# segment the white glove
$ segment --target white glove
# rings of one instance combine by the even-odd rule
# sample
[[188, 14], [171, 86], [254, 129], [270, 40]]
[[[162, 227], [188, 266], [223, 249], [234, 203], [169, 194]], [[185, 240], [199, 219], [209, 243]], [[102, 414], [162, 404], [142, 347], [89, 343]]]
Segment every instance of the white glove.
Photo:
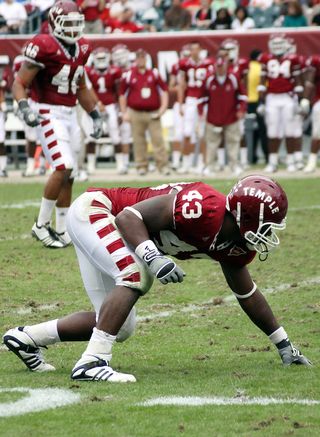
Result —
[[135, 251], [138, 256], [147, 264], [150, 270], [153, 274], [161, 283], [166, 284], [171, 282], [173, 283], [182, 282], [184, 278], [185, 274], [181, 268], [171, 259], [165, 256], [160, 253], [155, 245], [150, 239], [138, 245]]
[[23, 99], [18, 102], [19, 110], [20, 113], [23, 119], [27, 125], [31, 127], [35, 127], [39, 125], [44, 118], [43, 116], [36, 112], [31, 109], [26, 99]]
[[98, 110], [94, 109], [94, 110], [89, 113], [89, 114], [93, 121], [93, 133], [91, 133], [91, 136], [96, 139], [100, 138], [102, 136], [103, 130], [103, 121], [101, 117], [100, 113]]
[[256, 110], [257, 114], [261, 116], [261, 117], [265, 116], [266, 112], [266, 108], [264, 104], [259, 104]]
[[309, 113], [310, 109], [310, 101], [308, 99], [304, 98], [302, 98], [299, 103], [299, 113], [303, 115], [307, 115]]

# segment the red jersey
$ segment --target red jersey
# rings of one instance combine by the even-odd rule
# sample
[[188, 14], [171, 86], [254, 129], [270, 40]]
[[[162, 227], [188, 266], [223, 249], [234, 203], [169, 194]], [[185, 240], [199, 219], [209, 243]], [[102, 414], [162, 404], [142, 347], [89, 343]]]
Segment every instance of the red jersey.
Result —
[[218, 126], [225, 126], [233, 123], [237, 121], [237, 111], [246, 112], [247, 102], [247, 98], [245, 88], [239, 78], [232, 74], [227, 74], [225, 81], [222, 83], [219, 82], [214, 74], [209, 76], [205, 84], [205, 92], [208, 97], [208, 104], [207, 119], [208, 123]]
[[235, 62], [230, 64], [228, 70], [231, 73], [239, 77], [241, 79], [239, 80], [244, 80], [249, 70], [249, 59], [245, 58], [240, 58]]
[[85, 17], [85, 21], [87, 21], [91, 22], [96, 20], [99, 19], [100, 15], [99, 8], [99, 0], [87, 0], [86, 2], [86, 6], [82, 9], [81, 6], [84, 2], [83, 0], [77, 0], [76, 3]]
[[320, 99], [320, 55], [311, 55], [306, 61], [306, 67], [314, 69], [315, 73], [315, 91], [314, 102], [319, 101]]
[[160, 88], [163, 91], [168, 91], [167, 85], [161, 78], [157, 69], [146, 69], [144, 73], [140, 72], [137, 67], [132, 67], [127, 73], [123, 74], [120, 84], [119, 94], [123, 95], [127, 94], [127, 104], [129, 108], [140, 111], [154, 111], [160, 108], [161, 103], [160, 98]]
[[186, 97], [190, 97], [201, 98], [203, 95], [203, 86], [209, 70], [213, 67], [214, 61], [209, 58], [196, 62], [191, 58], [187, 58], [179, 60], [179, 71], [184, 72], [187, 86], [186, 91]]
[[118, 81], [122, 75], [122, 71], [119, 67], [111, 66], [107, 70], [103, 71], [99, 71], [92, 67], [86, 67], [86, 72], [91, 84], [99, 99], [104, 105], [112, 104], [117, 102], [116, 85]]
[[102, 191], [111, 201], [112, 207], [111, 212], [115, 216], [127, 206], [131, 206], [141, 201], [160, 195], [167, 194], [175, 190], [177, 192], [173, 210], [173, 218], [174, 228], [170, 230], [164, 230], [150, 236], [162, 253], [174, 256], [179, 259], [202, 258], [210, 258], [220, 262], [224, 262], [240, 266], [246, 265], [253, 260], [255, 253], [247, 249], [245, 241], [236, 244], [232, 241], [227, 241], [216, 246], [216, 241], [222, 225], [226, 211], [226, 196], [216, 190], [212, 187], [201, 182], [192, 182], [190, 183], [180, 183], [143, 188], [113, 188], [109, 189], [97, 188], [89, 188], [88, 191]]
[[37, 65], [42, 69], [37, 74], [31, 85], [31, 98], [36, 102], [54, 105], [75, 106], [77, 98], [77, 92], [79, 79], [84, 75], [84, 67], [90, 54], [90, 47], [88, 42], [82, 38], [74, 44], [75, 52], [72, 56], [65, 46], [56, 38], [50, 34], [41, 34], [35, 36], [24, 48], [24, 52], [25, 60]]
[[290, 54], [278, 57], [269, 53], [262, 53], [258, 59], [258, 60], [262, 65], [262, 74], [267, 80], [267, 93], [281, 94], [282, 93], [288, 93], [293, 91], [295, 84], [295, 77], [301, 74], [301, 68], [298, 55]]

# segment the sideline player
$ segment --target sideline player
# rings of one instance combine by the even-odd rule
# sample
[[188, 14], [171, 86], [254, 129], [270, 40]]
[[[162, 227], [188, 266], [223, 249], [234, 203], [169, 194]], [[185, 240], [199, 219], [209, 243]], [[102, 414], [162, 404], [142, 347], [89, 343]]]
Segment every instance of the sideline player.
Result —
[[[46, 247], [53, 248], [62, 248], [72, 243], [66, 231], [66, 217], [71, 201], [73, 179], [72, 170], [76, 163], [76, 152], [75, 148], [80, 146], [80, 128], [77, 121], [76, 108], [77, 99], [93, 120], [93, 136], [97, 138], [102, 134], [102, 123], [100, 115], [96, 108], [96, 102], [85, 85], [84, 68], [90, 53], [90, 47], [87, 41], [82, 38], [84, 27], [84, 16], [80, 14], [76, 5], [71, 1], [59, 1], [53, 5], [48, 14], [48, 20], [51, 33], [47, 34], [37, 35], [25, 46], [24, 55], [26, 59], [15, 79], [13, 86], [13, 94], [16, 99], [25, 122], [32, 127], [37, 126], [38, 137], [40, 141], [46, 158], [53, 170], [45, 186], [38, 217], [32, 228], [32, 235]], [[50, 223], [55, 206], [56, 208], [56, 231], [51, 228]], [[32, 102], [29, 106], [28, 93], [30, 88]]]
[[71, 341], [90, 340], [85, 352], [73, 368], [71, 377], [75, 380], [102, 380], [112, 382], [136, 382], [133, 375], [115, 372], [110, 365], [114, 340], [123, 341], [132, 334], [135, 326], [135, 304], [141, 296], [148, 292], [155, 277], [163, 284], [183, 282], [185, 273], [168, 255], [174, 255], [177, 259], [204, 258], [219, 262], [227, 282], [245, 313], [269, 338], [276, 346], [284, 364], [311, 364], [291, 343], [284, 328], [280, 326], [266, 300], [253, 281], [247, 267], [258, 252], [260, 259], [266, 259], [272, 249], [280, 245], [276, 231], [284, 229], [287, 210], [287, 197], [281, 186], [270, 178], [254, 175], [241, 179], [232, 189], [227, 197], [210, 186], [201, 182], [179, 183], [150, 188], [91, 188], [74, 201], [68, 215], [68, 229], [76, 250], [83, 282], [96, 312], [97, 322], [94, 313], [76, 313], [59, 320], [53, 320], [35, 325], [11, 329], [5, 333], [3, 340], [7, 347], [19, 357], [30, 370], [39, 371], [55, 370], [42, 357], [39, 347], [61, 341]]
[[[287, 170], [293, 173], [296, 169], [294, 161], [294, 153], [297, 140], [301, 135], [301, 131], [300, 126], [295, 124], [295, 118], [297, 107], [295, 96], [293, 94], [301, 94], [303, 90], [301, 83], [301, 68], [298, 55], [289, 53], [287, 55], [288, 43], [285, 35], [279, 34], [269, 36], [269, 49], [270, 53], [262, 53], [258, 59], [262, 66], [261, 75], [261, 83], [258, 88], [260, 95], [261, 105], [258, 106], [257, 112], [261, 114], [265, 111], [269, 153], [268, 164], [264, 171], [269, 173], [273, 173], [277, 171], [279, 158], [278, 153], [282, 138], [286, 138], [287, 154]], [[265, 107], [263, 103], [265, 99]]]
[[106, 114], [108, 132], [114, 147], [118, 174], [126, 174], [128, 170], [124, 164], [123, 159], [121, 144], [120, 132], [118, 120], [118, 112], [116, 104], [118, 99], [117, 94], [117, 86], [122, 75], [122, 70], [118, 66], [110, 65], [111, 57], [110, 51], [102, 47], [99, 47], [92, 52], [93, 62], [92, 67], [87, 67], [86, 72], [89, 80], [99, 100], [98, 104], [101, 114]]

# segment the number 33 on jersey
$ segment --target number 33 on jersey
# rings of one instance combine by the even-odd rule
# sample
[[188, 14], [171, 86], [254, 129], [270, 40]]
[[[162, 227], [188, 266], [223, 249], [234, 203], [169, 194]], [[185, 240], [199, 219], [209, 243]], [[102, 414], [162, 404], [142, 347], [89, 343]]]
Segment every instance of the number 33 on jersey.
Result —
[[77, 98], [76, 95], [79, 81], [84, 73], [84, 68], [91, 51], [88, 43], [83, 37], [75, 43], [75, 47], [74, 54], [71, 55], [64, 45], [63, 45], [52, 35], [41, 34], [34, 37], [24, 48], [24, 54], [26, 61], [36, 65], [41, 69], [34, 79], [31, 88], [31, 97], [35, 102], [57, 105], [62, 105], [71, 107], [75, 106]]

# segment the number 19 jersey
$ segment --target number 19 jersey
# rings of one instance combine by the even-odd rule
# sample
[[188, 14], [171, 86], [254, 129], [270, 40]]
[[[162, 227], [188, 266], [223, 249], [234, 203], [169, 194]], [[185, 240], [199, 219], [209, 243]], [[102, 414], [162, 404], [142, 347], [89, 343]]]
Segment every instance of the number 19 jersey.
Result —
[[75, 106], [77, 98], [76, 95], [79, 81], [84, 73], [84, 67], [90, 54], [90, 47], [88, 42], [83, 37], [75, 44], [74, 53], [70, 54], [67, 48], [56, 38], [53, 35], [41, 34], [35, 36], [24, 48], [24, 54], [25, 60], [38, 66], [41, 68], [32, 83], [31, 88], [31, 99], [39, 103], [44, 103], [54, 105], [62, 105], [70, 107]]

